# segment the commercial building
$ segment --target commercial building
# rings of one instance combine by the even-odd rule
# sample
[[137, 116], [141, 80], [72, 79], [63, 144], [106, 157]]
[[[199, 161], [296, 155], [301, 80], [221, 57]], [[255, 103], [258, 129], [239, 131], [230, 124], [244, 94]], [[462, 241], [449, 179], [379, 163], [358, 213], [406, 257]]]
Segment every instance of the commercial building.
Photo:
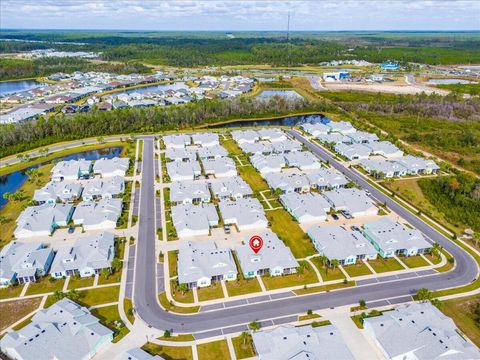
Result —
[[215, 206], [212, 204], [207, 204], [203, 203], [199, 205], [184, 204], [173, 206], [171, 210], [173, 223], [179, 238], [206, 235], [208, 235], [210, 231], [210, 227], [217, 226], [219, 219]]
[[85, 231], [94, 230], [101, 230], [114, 229], [121, 214], [122, 210], [122, 199], [113, 198], [104, 198], [97, 202], [88, 202], [84, 201], [77, 205], [72, 218], [75, 225], [82, 225]]
[[268, 222], [265, 216], [263, 208], [258, 199], [254, 198], [239, 198], [235, 201], [229, 200], [222, 200], [219, 204], [219, 209], [222, 217], [225, 224], [235, 225], [238, 229], [240, 231], [263, 228], [268, 227]]
[[318, 221], [325, 221], [327, 217], [327, 213], [331, 207], [327, 200], [317, 193], [309, 193], [301, 194], [294, 192], [287, 193], [280, 196], [280, 201], [285, 208], [299, 223], [303, 224]]
[[17, 226], [14, 232], [14, 236], [19, 239], [36, 236], [50, 236], [56, 228], [67, 225], [71, 218], [74, 210], [73, 206], [68, 204], [57, 204], [53, 205], [43, 204], [43, 205], [27, 207], [26, 209], [22, 211], [17, 219]]

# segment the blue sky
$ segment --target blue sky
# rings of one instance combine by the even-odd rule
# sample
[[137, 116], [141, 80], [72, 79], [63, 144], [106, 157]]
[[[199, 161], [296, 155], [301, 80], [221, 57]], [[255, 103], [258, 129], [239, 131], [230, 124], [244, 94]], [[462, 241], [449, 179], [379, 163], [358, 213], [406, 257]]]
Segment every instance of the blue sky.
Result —
[[78, 29], [166, 30], [285, 30], [287, 14], [291, 12], [291, 30], [470, 30], [480, 30], [480, 0], [438, 0], [434, 1], [420, 0], [361, 0], [357, 1], [305, 0], [276, 1], [266, 0], [202, 0], [196, 1], [181, 0], [0, 0], [0, 28]]

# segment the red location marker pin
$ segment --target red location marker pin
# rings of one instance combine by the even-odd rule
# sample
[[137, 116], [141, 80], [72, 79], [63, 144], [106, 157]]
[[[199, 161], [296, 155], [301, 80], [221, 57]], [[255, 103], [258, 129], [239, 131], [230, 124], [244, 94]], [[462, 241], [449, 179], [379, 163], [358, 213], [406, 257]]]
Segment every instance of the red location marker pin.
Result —
[[263, 245], [263, 240], [260, 236], [256, 235], [255, 235], [250, 238], [249, 244], [251, 248], [255, 253], [256, 254], [260, 251]]

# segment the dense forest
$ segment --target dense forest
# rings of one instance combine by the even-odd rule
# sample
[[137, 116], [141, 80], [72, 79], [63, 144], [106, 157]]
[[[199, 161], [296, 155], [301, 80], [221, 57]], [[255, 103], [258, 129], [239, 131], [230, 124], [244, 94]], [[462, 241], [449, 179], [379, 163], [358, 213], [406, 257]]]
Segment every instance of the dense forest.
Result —
[[462, 172], [454, 176], [443, 176], [432, 179], [430, 178], [420, 179], [418, 183], [421, 188], [423, 193], [428, 200], [453, 223], [463, 223], [468, 225], [475, 231], [480, 231], [480, 180], [468, 174]]
[[119, 109], [107, 112], [102, 112], [94, 110], [88, 113], [81, 113], [70, 116], [61, 115], [49, 117], [17, 124], [0, 125], [0, 157], [11, 155], [34, 148], [62, 141], [115, 134], [126, 134], [140, 132], [152, 132], [190, 128], [200, 124], [217, 122], [235, 118], [255, 118], [291, 114], [305, 111], [312, 112], [321, 112], [333, 109], [323, 102], [310, 102], [303, 100], [288, 100], [279, 97], [275, 97], [268, 100], [256, 100], [252, 98], [237, 98], [230, 100], [202, 100], [198, 102], [177, 106], [142, 108], [133, 108]]

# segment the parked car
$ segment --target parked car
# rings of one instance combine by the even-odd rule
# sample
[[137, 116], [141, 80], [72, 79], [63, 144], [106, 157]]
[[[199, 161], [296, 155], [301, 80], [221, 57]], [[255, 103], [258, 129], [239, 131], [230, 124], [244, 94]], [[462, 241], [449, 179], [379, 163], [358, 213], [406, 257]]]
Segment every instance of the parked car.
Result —
[[339, 220], [339, 218], [337, 214], [332, 214], [332, 218], [335, 220]]
[[70, 234], [74, 233], [75, 229], [76, 228], [72, 226], [68, 228], [68, 234]]
[[352, 227], [351, 225], [351, 230], [354, 231], [360, 231], [360, 228], [357, 226], [353, 225]]
[[224, 228], [224, 230], [226, 234], [230, 234], [231, 232], [231, 230], [229, 226], [225, 225]]
[[371, 196], [371, 194], [369, 190], [365, 190], [365, 192], [367, 196]]
[[347, 211], [345, 210], [341, 210], [340, 212], [346, 219], [350, 219], [352, 218], [351, 214]]

